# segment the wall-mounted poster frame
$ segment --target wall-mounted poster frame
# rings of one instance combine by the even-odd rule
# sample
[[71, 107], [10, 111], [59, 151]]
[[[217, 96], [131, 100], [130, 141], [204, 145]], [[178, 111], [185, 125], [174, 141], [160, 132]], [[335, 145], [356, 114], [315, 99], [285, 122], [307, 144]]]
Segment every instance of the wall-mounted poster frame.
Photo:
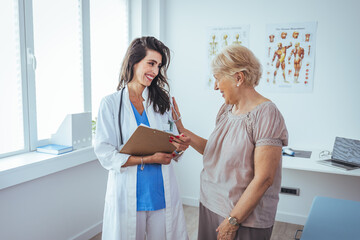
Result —
[[266, 39], [266, 43], [263, 79], [260, 83], [261, 88], [268, 92], [281, 92], [285, 93], [296, 92], [312, 92], [314, 81], [316, 38], [317, 22], [307, 22], [305, 23], [267, 24]]
[[208, 52], [207, 50], [208, 62], [208, 69], [206, 79], [206, 86], [213, 90], [215, 80], [211, 73], [211, 63], [216, 54], [217, 54], [225, 47], [232, 44], [240, 44], [246, 47], [249, 47], [249, 35], [250, 25], [240, 25], [242, 26], [226, 27], [212, 27], [208, 29], [207, 42], [207, 46]]

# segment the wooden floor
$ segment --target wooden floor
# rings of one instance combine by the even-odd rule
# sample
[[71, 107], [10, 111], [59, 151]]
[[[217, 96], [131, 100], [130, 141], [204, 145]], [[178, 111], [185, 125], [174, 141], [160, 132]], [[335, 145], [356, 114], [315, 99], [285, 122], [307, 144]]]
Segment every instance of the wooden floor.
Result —
[[[271, 240], [289, 240], [294, 239], [294, 235], [297, 229], [303, 229], [303, 225], [298, 225], [281, 222], [275, 222], [272, 235]], [[187, 229], [189, 235], [189, 239], [191, 240], [195, 240], [197, 239], [198, 217], [198, 208], [184, 205], [184, 212], [186, 221]], [[101, 233], [99, 233], [99, 234], [90, 239], [91, 240], [101, 240]]]

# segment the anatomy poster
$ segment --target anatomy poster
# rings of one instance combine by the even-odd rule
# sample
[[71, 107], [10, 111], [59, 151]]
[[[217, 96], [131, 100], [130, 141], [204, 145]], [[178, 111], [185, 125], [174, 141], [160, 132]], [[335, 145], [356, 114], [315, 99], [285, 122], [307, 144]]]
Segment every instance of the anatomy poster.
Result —
[[208, 31], [207, 41], [208, 57], [208, 75], [206, 78], [206, 83], [209, 88], [213, 89], [215, 80], [211, 73], [211, 63], [215, 55], [217, 54], [225, 47], [232, 44], [240, 44], [247, 47], [249, 46], [249, 33], [250, 25], [242, 25], [244, 26], [230, 27], [223, 27], [209, 28]]
[[299, 23], [287, 24], [267, 25], [266, 38], [266, 56], [265, 58], [263, 78], [260, 82], [260, 87], [266, 91], [275, 92], [282, 92], [286, 93], [295, 92], [311, 92], [313, 88], [314, 74], [316, 31], [317, 25], [316, 21], [311, 23]]

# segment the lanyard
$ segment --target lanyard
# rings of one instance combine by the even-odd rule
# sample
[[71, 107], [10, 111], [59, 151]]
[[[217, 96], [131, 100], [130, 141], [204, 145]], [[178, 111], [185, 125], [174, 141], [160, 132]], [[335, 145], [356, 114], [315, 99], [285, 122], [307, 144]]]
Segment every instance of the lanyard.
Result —
[[125, 87], [121, 90], [120, 103], [119, 108], [118, 121], [119, 125], [120, 139], [121, 145], [123, 145], [122, 129], [121, 124], [121, 119], [122, 103], [122, 98]]

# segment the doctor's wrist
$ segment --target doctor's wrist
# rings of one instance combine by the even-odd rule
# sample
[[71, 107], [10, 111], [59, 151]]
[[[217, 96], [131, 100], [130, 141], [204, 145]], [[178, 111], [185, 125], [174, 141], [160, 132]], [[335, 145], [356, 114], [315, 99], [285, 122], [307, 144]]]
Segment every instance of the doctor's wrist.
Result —
[[143, 158], [143, 162], [144, 164], [148, 164], [153, 163], [151, 162], [152, 160], [151, 156], [144, 156]]

